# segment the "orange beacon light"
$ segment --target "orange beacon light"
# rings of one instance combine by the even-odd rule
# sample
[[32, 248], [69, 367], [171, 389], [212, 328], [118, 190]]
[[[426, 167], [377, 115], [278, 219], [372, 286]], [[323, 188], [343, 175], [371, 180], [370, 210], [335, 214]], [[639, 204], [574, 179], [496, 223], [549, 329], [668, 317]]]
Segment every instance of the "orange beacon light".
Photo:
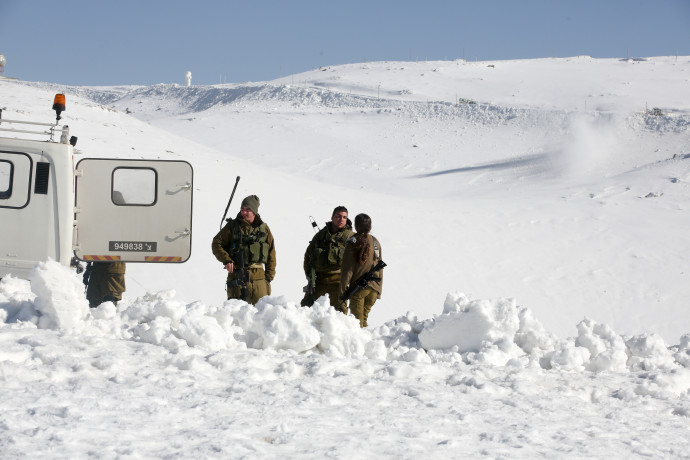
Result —
[[55, 110], [57, 115], [56, 121], [59, 121], [61, 118], [61, 113], [66, 110], [66, 101], [64, 92], [56, 94], [54, 99], [53, 110]]

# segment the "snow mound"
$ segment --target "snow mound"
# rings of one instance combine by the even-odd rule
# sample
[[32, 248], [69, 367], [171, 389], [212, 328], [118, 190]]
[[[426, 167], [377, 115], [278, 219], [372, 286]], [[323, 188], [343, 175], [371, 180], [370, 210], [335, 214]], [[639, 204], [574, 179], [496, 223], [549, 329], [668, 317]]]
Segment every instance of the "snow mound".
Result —
[[684, 335], [679, 346], [669, 348], [658, 334], [646, 334], [626, 338], [617, 334], [608, 326], [586, 318], [577, 325], [578, 337], [560, 340], [544, 329], [528, 308], [518, 305], [514, 299], [473, 299], [462, 293], [447, 294], [441, 315], [421, 321], [412, 313], [373, 329], [360, 329], [357, 320], [333, 310], [324, 296], [311, 308], [305, 308], [280, 296], [267, 296], [254, 307], [240, 300], [230, 300], [217, 307], [197, 302], [186, 304], [177, 299], [173, 290], [147, 294], [132, 301], [124, 301], [116, 306], [109, 302], [90, 310], [84, 298], [82, 283], [69, 269], [53, 261], [36, 265], [29, 283], [8, 276], [0, 282], [0, 317], [5, 324], [59, 330], [77, 330], [89, 335], [149, 343], [175, 351], [184, 348], [213, 353], [222, 350], [286, 350], [297, 353], [313, 352], [337, 357], [416, 362], [459, 362], [497, 366], [534, 367], [579, 372], [679, 371], [690, 366], [690, 335]]
[[29, 276], [32, 290], [36, 295], [34, 307], [39, 315], [38, 324], [39, 328], [62, 329], [68, 329], [75, 328], [88, 315], [88, 303], [84, 296], [84, 286], [77, 278], [73, 277], [70, 269], [52, 260], [36, 264]]
[[419, 335], [420, 344], [426, 349], [450, 350], [464, 355], [466, 360], [470, 362], [504, 365], [512, 359], [534, 354], [538, 356], [537, 350], [552, 349], [555, 340], [532, 315], [527, 308], [517, 306], [515, 299], [481, 300], [472, 300], [463, 294], [448, 294], [444, 305], [443, 314], [431, 320], [426, 321]]

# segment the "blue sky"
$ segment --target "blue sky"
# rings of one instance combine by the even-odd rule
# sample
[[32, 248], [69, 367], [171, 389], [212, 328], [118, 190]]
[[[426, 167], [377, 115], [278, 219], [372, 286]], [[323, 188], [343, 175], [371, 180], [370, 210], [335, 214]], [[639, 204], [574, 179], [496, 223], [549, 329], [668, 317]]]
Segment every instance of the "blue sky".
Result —
[[7, 59], [5, 75], [25, 80], [77, 85], [184, 83], [184, 71], [191, 70], [194, 84], [233, 83], [268, 80], [324, 66], [367, 61], [396, 60], [496, 60], [585, 55], [596, 57], [644, 57], [666, 55], [690, 55], [690, 0], [475, 0], [471, 1], [429, 0], [359, 0], [337, 1], [320, 0], [186, 1], [123, 0], [106, 2], [95, 0], [0, 0], [0, 51]]

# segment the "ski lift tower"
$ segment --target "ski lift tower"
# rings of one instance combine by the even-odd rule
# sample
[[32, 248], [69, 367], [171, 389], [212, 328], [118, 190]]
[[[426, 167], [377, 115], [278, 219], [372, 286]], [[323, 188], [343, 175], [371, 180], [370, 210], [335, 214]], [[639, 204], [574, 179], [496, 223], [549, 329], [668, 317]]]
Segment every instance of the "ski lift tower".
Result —
[[4, 55], [0, 54], [0, 74], [4, 73], [5, 63], [6, 65], [6, 59]]

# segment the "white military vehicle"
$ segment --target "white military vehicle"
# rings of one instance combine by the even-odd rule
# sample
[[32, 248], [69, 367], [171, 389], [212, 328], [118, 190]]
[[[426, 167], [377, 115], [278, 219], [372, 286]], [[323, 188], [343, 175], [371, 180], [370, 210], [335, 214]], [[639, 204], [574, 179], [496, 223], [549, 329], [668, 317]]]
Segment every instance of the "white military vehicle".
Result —
[[[84, 158], [74, 165], [76, 137], [70, 137], [68, 126], [60, 126], [60, 113], [65, 110], [65, 94], [57, 94], [53, 107], [58, 115], [55, 123], [42, 123], [2, 119], [0, 110], [0, 278], [7, 274], [24, 278], [37, 263], [51, 258], [65, 265], [78, 266], [78, 261], [106, 261], [168, 263], [183, 263], [191, 256], [193, 173], [191, 165], [184, 161]], [[38, 140], [29, 137], [46, 136]]]

